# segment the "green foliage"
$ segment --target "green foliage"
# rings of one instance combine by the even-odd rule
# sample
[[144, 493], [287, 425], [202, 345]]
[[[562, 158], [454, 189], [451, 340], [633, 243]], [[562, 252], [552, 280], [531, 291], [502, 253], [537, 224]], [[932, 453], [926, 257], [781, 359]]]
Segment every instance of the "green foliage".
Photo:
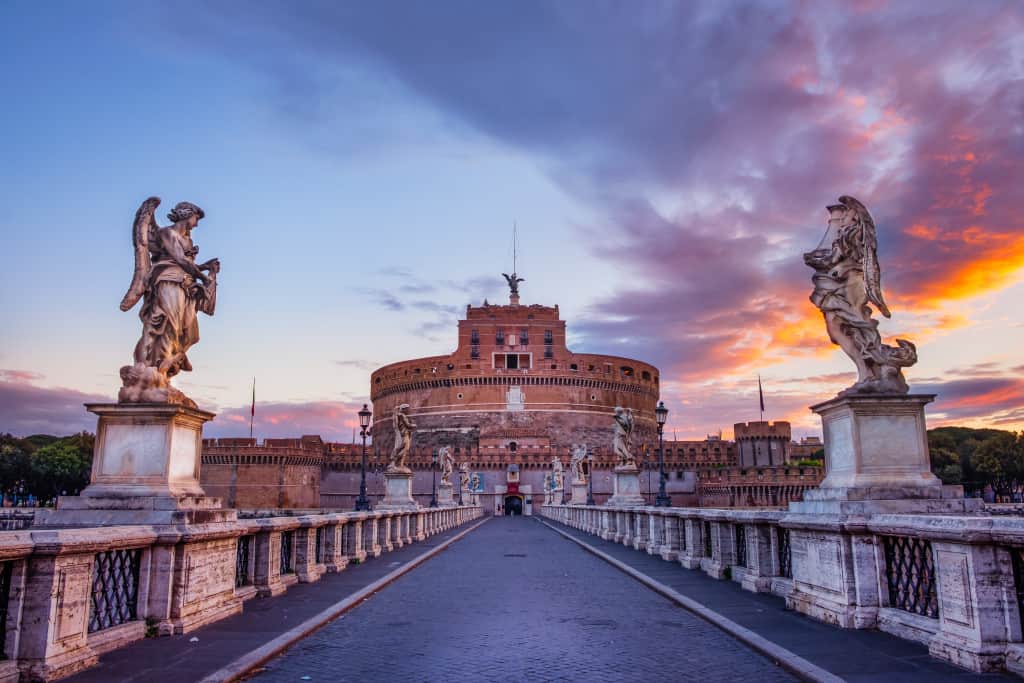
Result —
[[967, 490], [981, 490], [989, 486], [999, 495], [1006, 496], [1019, 491], [1024, 483], [1024, 435], [1002, 430], [959, 427], [942, 427], [928, 431], [928, 439], [932, 471], [946, 484], [963, 484]]
[[823, 467], [824, 465], [823, 459], [807, 458], [809, 459], [802, 459], [795, 462], [794, 464], [799, 467]]
[[94, 439], [93, 435], [85, 432], [64, 438], [42, 435], [35, 435], [22, 440], [7, 434], [0, 435], [0, 492], [8, 499], [24, 504], [31, 495], [42, 504], [53, 503], [58, 495], [75, 495], [88, 484], [90, 474]]

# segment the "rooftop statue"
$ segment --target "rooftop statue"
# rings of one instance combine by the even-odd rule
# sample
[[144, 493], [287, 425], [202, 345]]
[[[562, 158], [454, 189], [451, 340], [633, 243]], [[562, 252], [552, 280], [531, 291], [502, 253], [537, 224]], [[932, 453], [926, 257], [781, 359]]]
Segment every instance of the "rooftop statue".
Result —
[[814, 288], [809, 300], [822, 311], [829, 336], [855, 363], [858, 373], [857, 382], [838, 395], [886, 393], [904, 394], [909, 389], [900, 369], [917, 363], [916, 346], [907, 340], [897, 339], [897, 346], [883, 344], [877, 328], [879, 322], [872, 318], [871, 304], [887, 319], [891, 314], [882, 296], [875, 224], [866, 207], [853, 197], [841, 196], [838, 204], [828, 206], [829, 218], [826, 233], [816, 249], [803, 255], [805, 263], [815, 270], [812, 280]]
[[519, 295], [519, 283], [524, 282], [526, 279], [518, 277], [514, 271], [511, 275], [503, 273], [503, 277], [505, 278], [510, 289], [510, 293], [513, 295]]
[[618, 457], [618, 467], [637, 467], [635, 457], [631, 451], [631, 440], [634, 423], [633, 410], [629, 408], [616, 407], [614, 413], [614, 424], [613, 451]]
[[411, 451], [412, 433], [417, 426], [411, 420], [408, 413], [409, 404], [401, 404], [396, 409], [393, 417], [394, 431], [394, 443], [389, 464], [388, 471], [409, 471], [405, 460]]
[[138, 208], [133, 227], [133, 241], [135, 253], [135, 269], [131, 284], [120, 305], [121, 311], [128, 311], [141, 299], [143, 303], [139, 312], [143, 330], [134, 352], [134, 364], [122, 367], [120, 373], [123, 385], [119, 392], [119, 401], [123, 403], [171, 403], [195, 407], [195, 403], [170, 384], [170, 380], [181, 371], [192, 371], [192, 366], [187, 356], [188, 350], [199, 341], [198, 311], [213, 316], [216, 302], [217, 275], [221, 267], [217, 258], [198, 264], [194, 261], [199, 251], [192, 241], [191, 233], [205, 214], [201, 208], [189, 202], [178, 203], [167, 215], [174, 224], [164, 227], [158, 226], [154, 212], [162, 200], [151, 196]]

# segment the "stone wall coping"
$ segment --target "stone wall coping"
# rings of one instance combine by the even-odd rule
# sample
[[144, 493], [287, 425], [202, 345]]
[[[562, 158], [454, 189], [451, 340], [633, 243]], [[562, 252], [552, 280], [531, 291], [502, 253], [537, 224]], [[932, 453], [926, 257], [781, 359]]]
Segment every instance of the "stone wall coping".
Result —
[[168, 545], [180, 542], [198, 542], [238, 537], [245, 534], [245, 527], [241, 524], [236, 522], [224, 523], [193, 524], [176, 526], [159, 526], [153, 527], [158, 534], [156, 542], [159, 545]]
[[60, 555], [84, 553], [92, 553], [125, 548], [152, 546], [160, 536], [156, 527], [145, 525], [129, 526], [59, 529], [42, 529], [29, 531], [33, 544], [32, 555]]
[[12, 531], [0, 532], [0, 561], [3, 561], [22, 558], [31, 554], [34, 547], [34, 543], [32, 539], [31, 532], [18, 530], [20, 531]]
[[664, 516], [672, 516], [682, 519], [699, 519], [711, 521], [739, 522], [744, 523], [777, 523], [788, 513], [784, 510], [778, 509], [748, 509], [712, 508], [687, 508], [669, 507], [665, 508], [648, 506], [612, 506], [600, 505], [596, 506], [544, 505], [544, 508], [576, 510], [587, 510], [611, 512], [627, 512], [649, 514]]

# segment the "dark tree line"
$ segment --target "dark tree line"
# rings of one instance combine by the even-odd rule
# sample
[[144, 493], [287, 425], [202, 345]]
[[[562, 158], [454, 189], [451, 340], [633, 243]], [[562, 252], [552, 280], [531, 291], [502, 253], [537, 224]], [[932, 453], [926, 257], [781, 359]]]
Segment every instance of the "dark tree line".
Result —
[[1024, 485], [1024, 434], [994, 429], [976, 429], [961, 427], [943, 427], [929, 430], [928, 435], [932, 471], [946, 484], [962, 484], [967, 492], [980, 492], [990, 488], [995, 495], [1003, 499], [1010, 499], [1021, 495]]
[[41, 435], [19, 438], [6, 434], [0, 434], [0, 490], [5, 504], [24, 505], [29, 504], [52, 505], [60, 495], [75, 495], [89, 483], [94, 441], [94, 435], [85, 432], [66, 437]]

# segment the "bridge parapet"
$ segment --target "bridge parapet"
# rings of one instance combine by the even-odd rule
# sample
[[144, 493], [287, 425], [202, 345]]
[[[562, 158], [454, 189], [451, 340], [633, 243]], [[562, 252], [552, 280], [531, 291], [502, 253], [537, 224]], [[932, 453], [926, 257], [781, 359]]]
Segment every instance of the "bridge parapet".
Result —
[[734, 580], [745, 590], [775, 594], [784, 599], [788, 608], [843, 628], [873, 628], [925, 644], [933, 656], [978, 672], [1008, 670], [1024, 676], [1024, 518], [981, 515], [877, 514], [861, 516], [795, 513], [780, 510], [542, 505], [541, 515], [573, 528], [679, 563], [684, 568], [701, 570], [713, 578]]
[[343, 571], [346, 566], [426, 538], [481, 517], [484, 511], [478, 505], [405, 511], [341, 512], [319, 511], [294, 515], [259, 515], [225, 523], [174, 526], [150, 525], [49, 529], [37, 527], [0, 533], [0, 683], [22, 680], [47, 681], [65, 677], [95, 664], [100, 654], [149, 636], [180, 634], [243, 611], [245, 602], [253, 597], [279, 595], [295, 584], [318, 581], [325, 573]]

